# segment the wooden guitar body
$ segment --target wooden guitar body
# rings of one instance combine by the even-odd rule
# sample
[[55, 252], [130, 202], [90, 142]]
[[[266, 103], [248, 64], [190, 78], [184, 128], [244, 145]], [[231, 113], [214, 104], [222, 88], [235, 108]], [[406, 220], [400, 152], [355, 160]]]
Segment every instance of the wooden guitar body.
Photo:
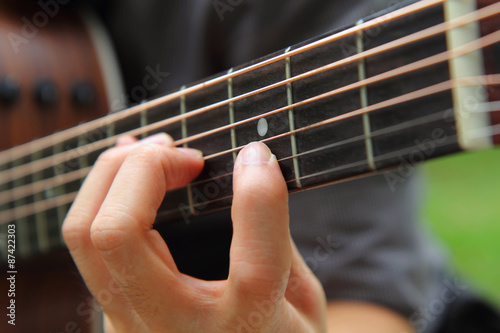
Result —
[[108, 112], [108, 101], [105, 92], [105, 83], [101, 73], [99, 60], [92, 38], [78, 13], [61, 9], [53, 17], [42, 8], [37, 5], [28, 6], [30, 2], [13, 5], [11, 2], [0, 3], [0, 84], [4, 86], [4, 99], [0, 98], [0, 149], [3, 150], [76, 125], [104, 115]]
[[[42, 8], [37, 2], [24, 1], [12, 2], [4, 1], [0, 3], [0, 151], [76, 125], [104, 115], [109, 111], [109, 104], [98, 52], [94, 45], [94, 40], [82, 17], [75, 11], [57, 7]], [[94, 310], [92, 300], [60, 238], [60, 250], [48, 253], [44, 249], [33, 247], [23, 250], [16, 248], [15, 277], [15, 326], [8, 324], [8, 317], [4, 316], [0, 322], [0, 332], [90, 332], [98, 310]], [[8, 267], [2, 263], [2, 282], [0, 286], [3, 314], [10, 301], [7, 297], [10, 287], [6, 281]], [[7, 240], [2, 238], [0, 242], [2, 248], [7, 248]]]

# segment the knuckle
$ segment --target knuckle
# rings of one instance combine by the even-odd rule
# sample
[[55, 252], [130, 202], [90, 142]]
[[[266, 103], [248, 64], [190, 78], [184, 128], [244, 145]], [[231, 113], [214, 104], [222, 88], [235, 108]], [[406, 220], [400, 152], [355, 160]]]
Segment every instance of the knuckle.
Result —
[[95, 248], [100, 251], [111, 251], [117, 249], [126, 243], [126, 241], [143, 232], [149, 230], [146, 222], [155, 217], [150, 215], [156, 212], [148, 212], [148, 210], [140, 210], [132, 212], [128, 211], [128, 207], [123, 206], [121, 203], [109, 203], [98, 215], [92, 224], [90, 231], [90, 238]]
[[101, 216], [96, 219], [92, 225], [90, 232], [90, 238], [94, 247], [99, 251], [103, 251], [103, 252], [115, 250], [124, 244], [125, 238], [126, 230], [123, 230], [122, 225], [118, 223], [116, 218], [112, 216]]
[[82, 246], [80, 245], [84, 242], [85, 234], [82, 229], [77, 227], [74, 223], [70, 223], [72, 222], [70, 218], [67, 218], [64, 223], [62, 227], [62, 232], [63, 238], [69, 250], [72, 251], [76, 250]]
[[134, 149], [127, 158], [127, 163], [130, 163], [139, 168], [145, 168], [151, 171], [150, 177], [156, 177], [156, 181], [154, 182], [157, 186], [151, 189], [153, 194], [155, 197], [164, 196], [166, 189], [174, 188], [188, 182], [190, 178], [189, 168], [185, 168], [180, 166], [181, 161], [178, 159], [178, 155], [173, 152], [171, 148], [155, 145], [145, 145], [140, 147], [140, 149]]
[[86, 212], [80, 212], [76, 211], [76, 208], [72, 208], [72, 209], [66, 218], [63, 223], [61, 232], [66, 245], [70, 251], [74, 251], [84, 247], [88, 245], [90, 241], [89, 228], [85, 221], [90, 218]]
[[176, 166], [176, 161], [172, 158], [169, 157], [162, 160], [162, 166], [164, 171], [165, 177], [168, 181], [170, 183], [183, 183], [188, 181], [187, 178], [187, 173], [185, 168], [174, 167]]
[[244, 262], [237, 262], [238, 272], [233, 274], [232, 282], [235, 293], [243, 298], [251, 298], [255, 297], [260, 298], [265, 298], [280, 292], [284, 292], [284, 282], [278, 278], [281, 274], [282, 268], [271, 265], [257, 265]]
[[119, 158], [120, 156], [120, 150], [117, 148], [111, 148], [107, 150], [100, 154], [97, 160], [96, 165], [109, 164], [115, 163]]
[[144, 144], [132, 149], [127, 158], [129, 160], [133, 161], [137, 161], [143, 164], [150, 164], [159, 159], [158, 158], [162, 152], [162, 147], [158, 145], [150, 144]]

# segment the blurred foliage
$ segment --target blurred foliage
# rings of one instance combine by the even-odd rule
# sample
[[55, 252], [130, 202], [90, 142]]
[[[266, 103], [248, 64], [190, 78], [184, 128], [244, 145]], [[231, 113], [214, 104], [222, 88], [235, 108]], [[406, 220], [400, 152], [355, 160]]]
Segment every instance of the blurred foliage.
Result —
[[500, 306], [500, 158], [500, 149], [460, 154], [427, 162], [422, 167], [428, 179], [423, 214], [428, 223], [429, 227], [448, 249], [452, 262], [458, 273], [470, 281], [472, 285], [484, 295]]

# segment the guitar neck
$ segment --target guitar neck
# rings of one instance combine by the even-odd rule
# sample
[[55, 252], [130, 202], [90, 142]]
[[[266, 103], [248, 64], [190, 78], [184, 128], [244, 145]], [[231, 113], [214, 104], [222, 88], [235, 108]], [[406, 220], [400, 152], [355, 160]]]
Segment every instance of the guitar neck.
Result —
[[465, 150], [487, 148], [500, 143], [498, 111], [500, 55], [498, 51], [498, 5], [498, 1], [482, 1], [477, 11], [473, 1], [452, 1], [424, 0], [357, 23], [350, 27], [286, 49], [196, 84], [184, 87], [164, 97], [54, 136], [60, 139], [36, 142], [36, 152], [24, 155], [15, 149], [0, 156], [16, 156], [1, 167], [0, 175], [9, 177], [0, 186], [10, 196], [0, 196], [0, 224], [5, 230], [8, 223], [15, 223], [24, 236], [18, 237], [19, 249], [25, 254], [49, 250], [62, 244], [60, 225], [83, 179], [101, 152], [113, 144], [121, 133], [142, 137], [160, 132], [168, 132], [178, 144], [204, 151], [206, 167], [198, 178], [186, 187], [168, 192], [159, 212], [157, 223], [177, 221], [229, 207], [232, 199], [232, 169], [238, 151], [252, 141], [264, 141], [277, 157], [290, 193], [377, 172], [386, 172], [388, 186], [397, 186], [415, 166], [425, 160]]
[[[389, 186], [394, 188], [412, 173], [417, 164], [429, 159], [465, 150], [488, 148], [499, 138], [480, 131], [498, 123], [498, 119], [490, 118], [490, 112], [475, 112], [480, 105], [486, 107], [489, 101], [498, 100], [498, 87], [487, 86], [490, 96], [478, 97], [478, 90], [486, 88], [475, 85], [452, 87], [444, 83], [464, 77], [484, 75], [485, 65], [480, 51], [467, 53], [463, 58], [432, 62], [425, 60], [473, 41], [498, 29], [498, 25], [488, 30], [476, 23], [468, 26], [476, 35], [466, 36], [460, 31], [449, 31], [381, 53], [376, 52], [392, 42], [417, 34], [474, 10], [474, 6], [455, 8], [456, 3], [450, 2], [427, 9], [401, 19], [377, 25], [298, 55], [292, 56], [199, 93], [179, 100], [174, 109], [189, 112], [225, 99], [255, 91], [271, 85], [336, 63], [341, 65], [307, 78], [219, 108], [199, 122], [187, 120], [183, 127], [169, 132], [177, 133], [176, 140], [183, 142], [201, 133], [200, 140], [189, 141], [189, 146], [205, 151], [207, 167], [197, 180], [188, 187], [169, 192], [159, 212], [158, 221], [188, 220], [192, 216], [230, 207], [232, 195], [232, 171], [236, 150], [254, 140], [264, 141], [277, 156], [290, 193], [378, 172], [384, 172]], [[227, 125], [229, 120], [238, 125], [208, 137], [202, 135], [214, 127]], [[258, 60], [263, 61], [296, 50], [315, 41], [310, 41]], [[462, 107], [474, 97], [475, 109]], [[374, 55], [355, 60], [363, 52], [372, 52]], [[415, 70], [416, 63], [423, 63], [425, 67]], [[490, 61], [489, 74], [496, 74]], [[492, 48], [484, 48], [485, 53], [492, 53]], [[459, 66], [469, 69], [464, 73]], [[356, 29], [355, 25], [346, 29]]]

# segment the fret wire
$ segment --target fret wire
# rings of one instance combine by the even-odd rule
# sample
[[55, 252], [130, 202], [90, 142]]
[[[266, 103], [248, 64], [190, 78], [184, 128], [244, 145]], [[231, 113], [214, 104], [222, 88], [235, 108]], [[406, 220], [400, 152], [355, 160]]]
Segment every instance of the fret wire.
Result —
[[[367, 159], [368, 165], [371, 170], [376, 170], [371, 135], [371, 130], [369, 114], [365, 113], [362, 117], [364, 136], [365, 134], [365, 148]], [[367, 107], [369, 103], [368, 102], [368, 88], [365, 84], [364, 86], [360, 87], [360, 104], [362, 108]], [[366, 79], [366, 67], [365, 58], [358, 60], [358, 78], [360, 82]], [[364, 52], [364, 41], [363, 43], [364, 36], [363, 31], [358, 31], [356, 38], [356, 45], [358, 54]], [[363, 22], [363, 20], [359, 20], [357, 25], [361, 25]]]
[[[43, 207], [45, 197], [43, 192], [39, 192], [34, 195], [34, 205], [37, 212], [34, 216], [36, 224], [36, 231], [38, 250], [44, 253], [50, 249], [50, 244], [48, 232], [48, 223], [46, 213], [46, 211], [41, 211], [36, 207]], [[32, 182], [37, 182], [43, 179], [43, 171], [32, 173]], [[44, 156], [40, 152], [34, 152], [32, 155], [32, 161], [36, 161]], [[80, 156], [80, 160], [85, 157]]]
[[[291, 108], [288, 109], [289, 126], [290, 130], [292, 133], [295, 129], [294, 108], [289, 106], [293, 105], [293, 99], [292, 82], [288, 82], [286, 88], [287, 86], [287, 105]], [[295, 185], [299, 188], [302, 188], [302, 184], [300, 178], [300, 171], [298, 158], [294, 157], [293, 160], [293, 166], [295, 175], [297, 180]], [[290, 137], [290, 141], [291, 145], [292, 155], [296, 156], [298, 152], [296, 139], [296, 135], [292, 134]], [[287, 57], [285, 62], [286, 70], [285, 69], [287, 81], [292, 77], [291, 64], [291, 58]], [[286, 49], [285, 53], [289, 53], [291, 47]]]
[[[144, 108], [140, 113], [140, 128], [146, 128], [148, 124], [148, 113], [149, 109], [148, 108]], [[146, 138], [149, 134], [149, 132], [148, 131], [144, 131], [140, 136], [142, 138]], [[145, 102], [146, 101], [143, 101], [143, 105]]]
[[[79, 154], [78, 160], [78, 164], [79, 166], [77, 169], [87, 168], [89, 166], [88, 155], [89, 154]], [[77, 150], [82, 149], [88, 145], [89, 143], [84, 133], [78, 137], [78, 141], [77, 146], [78, 144]]]
[[[190, 213], [194, 215], [195, 212], [193, 204], [193, 197], [192, 186], [193, 185], [189, 184], [186, 186], [187, 190], [187, 196], [189, 205]], [[180, 98], [180, 114], [182, 115], [186, 114], [187, 110], [186, 101], [186, 95], [182, 94]], [[182, 119], [181, 124], [182, 129], [181, 127], [182, 138], [184, 138], [188, 136], [187, 124], [187, 119]], [[184, 84], [180, 89], [180, 91], [183, 91], [187, 88]], [[188, 143], [184, 143], [183, 147], [188, 149]]]
[[[492, 13], [486, 10], [494, 6], [498, 6], [494, 9], [500, 8], [500, 3], [489, 6], [475, 12], [445, 23], [440, 24], [436, 26], [423, 30], [418, 33], [401, 38], [402, 39], [422, 33], [424, 31], [428, 31], [434, 28], [441, 27], [430, 34], [433, 35], [451, 28], [452, 27], [463, 25], [469, 23], [469, 21], [473, 21], [477, 20], [494, 15], [499, 13]], [[178, 121], [177, 117], [172, 117], [174, 118], [164, 120], [148, 126], [148, 128], [157, 129], [168, 125], [177, 121]], [[225, 101], [221, 102], [213, 104], [213, 105], [196, 110], [190, 112], [186, 117], [190, 116], [194, 116], [198, 114], [214, 107], [226, 104], [231, 101]], [[108, 138], [112, 140], [103, 140], [95, 142], [89, 145], [94, 148], [90, 148], [96, 150], [97, 150], [103, 147], [103, 142], [111, 144], [115, 142], [116, 138]], [[140, 135], [142, 132], [141, 128], [126, 132], [130, 135]], [[49, 164], [55, 163], [59, 163], [65, 158], [63, 156], [57, 160], [57, 156], [54, 156], [55, 161], [48, 161], [53, 163], [46, 163]], [[358, 60], [362, 58], [360, 53], [356, 56], [350, 57], [350, 60]], [[255, 92], [251, 92], [240, 96], [233, 99], [233, 101], [245, 95], [253, 94]], [[279, 82], [279, 86], [288, 82], [294, 82], [292, 81], [285, 81], [287, 80]], [[424, 34], [426, 36], [419, 36], [417, 40], [424, 38], [429, 36]], [[320, 70], [326, 70], [326, 67], [331, 68], [331, 66], [327, 65]], [[464, 47], [474, 44], [472, 41], [471, 43], [464, 45]], [[381, 52], [384, 50], [376, 48], [378, 49], [376, 54]], [[366, 57], [366, 53], [376, 49], [371, 50], [363, 53], [363, 56]], [[392, 45], [391, 48], [403, 45], [399, 44], [397, 45]], [[295, 80], [303, 76], [299, 76], [292, 78]], [[310, 72], [314, 72], [314, 74], [318, 73], [317, 69]], [[411, 42], [416, 40], [406, 40], [407, 43]], [[389, 43], [390, 44], [401, 40], [397, 40]], [[338, 64], [339, 62], [334, 63], [330, 65]], [[65, 153], [70, 153], [73, 151], [69, 151]], [[484, 40], [484, 36], [483, 38], [478, 40]], [[463, 50], [462, 46], [459, 50]], [[183, 144], [182, 140], [179, 144]], [[470, 50], [466, 52], [472, 52]], [[17, 171], [19, 172], [20, 167]], [[495, 35], [493, 34], [487, 36]], [[307, 72], [303, 74], [308, 74]], [[481, 47], [485, 47], [484, 45]], [[278, 84], [274, 85], [278, 86]], [[452, 50], [448, 51], [451, 52]]]
[[[16, 227], [16, 252], [21, 256], [25, 256], [29, 254], [31, 250], [30, 242], [29, 237], [29, 230], [28, 221], [25, 216], [17, 216], [14, 213], [13, 217], [9, 218], [8, 222], [15, 221]], [[14, 209], [10, 210], [14, 212], [20, 208], [18, 207], [23, 208], [26, 204], [26, 198], [21, 198], [14, 201], [13, 205]], [[25, 185], [25, 182], [23, 178], [21, 178], [14, 181], [13, 184], [14, 187], [18, 186]], [[18, 160], [13, 163], [14, 167], [22, 162]]]
[[[80, 129], [85, 132], [89, 131], [133, 115], [141, 111], [141, 105], [136, 106], [78, 126], [19, 146], [0, 153], [0, 160], [8, 159], [12, 161], [27, 155], [33, 150], [49, 148], [55, 141], [65, 141], [75, 137], [74, 133]], [[386, 22], [390, 22], [440, 4], [446, 0], [423, 0], [399, 9], [371, 20], [360, 26], [356, 26], [323, 38], [293, 50], [290, 56], [294, 56], [300, 54], [354, 34], [361, 29], [368, 29]], [[279, 55], [238, 70], [228, 75], [227, 74], [196, 85], [187, 89], [185, 93], [192, 93], [213, 85], [220, 83], [226, 80], [249, 72], [285, 59], [285, 57]], [[174, 93], [147, 102], [147, 108], [153, 108], [179, 98], [179, 93]]]
[[[396, 133], [416, 125], [417, 126], [428, 124], [438, 120], [444, 119], [447, 114], [450, 114], [451, 108], [443, 111], [391, 126], [372, 132], [373, 137], [388, 134]], [[355, 142], [364, 140], [364, 135], [358, 135], [358, 136], [335, 143], [307, 151], [299, 154], [299, 156], [305, 156], [309, 154], [320, 152], [320, 151], [337, 147]], [[62, 205], [63, 204], [70, 204], [76, 196], [77, 192], [73, 192], [57, 198], [52, 198], [47, 205], [47, 209], [54, 207], [54, 203]], [[0, 213], [0, 225], [4, 224], [9, 222], [9, 218], [13, 218], [16, 214], [16, 212], [8, 212], [6, 213]], [[215, 179], [232, 175], [232, 173], [227, 173], [229, 174], [222, 175], [198, 182], [192, 183], [193, 186], [201, 184], [204, 182], [211, 181]], [[21, 207], [23, 212], [29, 216], [33, 211], [31, 205], [26, 205], [25, 207]], [[296, 157], [294, 155], [285, 157], [279, 159], [280, 162]], [[286, 181], [289, 182], [296, 182], [296, 179]], [[497, 125], [498, 129], [495, 130], [500, 131], [500, 125]], [[305, 180], [305, 176], [301, 178]]]
[[[57, 206], [56, 211], [59, 228], [59, 244], [61, 245], [65, 244], [62, 234], [62, 227], [67, 211], [64, 205], [59, 205], [61, 206]], [[66, 193], [66, 189], [65, 182], [60, 181], [60, 184], [52, 187], [53, 191], [57, 197], [64, 195]], [[53, 168], [54, 175], [55, 177], [49, 180], [61, 180], [61, 177], [65, 177], [64, 171], [59, 168], [55, 165]], [[59, 143], [53, 146], [53, 154], [61, 153], [64, 149], [64, 148], [62, 143]], [[78, 174], [80, 179], [85, 177], [80, 176], [80, 170], [90, 170], [91, 167], [87, 167], [89, 168], [76, 170], [73, 174]], [[43, 185], [48, 181], [44, 180], [37, 183], [32, 184], [34, 189], [38, 183]], [[45, 186], [42, 186], [40, 190], [44, 190]], [[81, 182], [83, 182], [83, 178]]]
[[[228, 106], [229, 106], [229, 121], [230, 125], [236, 124], [235, 123], [235, 117], [234, 102], [230, 102]], [[233, 149], [237, 147], [236, 132], [236, 131], [235, 127], [231, 127], [230, 131], [231, 145]], [[229, 77], [228, 82], [228, 100], [232, 100], [234, 96], [233, 93], [233, 79]], [[232, 155], [233, 155], [233, 161], [236, 161], [237, 155], [238, 154], [234, 151]], [[232, 67], [228, 72], [229, 75], [233, 72], [233, 68]]]
[[[116, 123], [111, 123], [106, 126], [106, 138], [114, 137], [116, 134]], [[113, 144], [108, 144], [108, 147], [111, 147], [112, 145]]]
[[[187, 96], [183, 95], [180, 98], [180, 114], [182, 115], [186, 114], [187, 110], [186, 103], [186, 97]], [[182, 138], [186, 138], [188, 136], [187, 125], [187, 119], [183, 118], [181, 121], [181, 126]], [[185, 85], [180, 88], [181, 92], [182, 91], [186, 89]], [[187, 149], [188, 145], [186, 142], [183, 146]]]

